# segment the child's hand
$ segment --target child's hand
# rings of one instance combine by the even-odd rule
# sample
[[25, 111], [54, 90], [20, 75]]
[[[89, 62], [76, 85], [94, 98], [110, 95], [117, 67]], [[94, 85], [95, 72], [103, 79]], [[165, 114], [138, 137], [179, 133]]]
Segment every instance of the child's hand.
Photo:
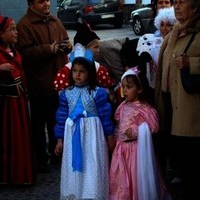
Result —
[[1, 70], [4, 71], [14, 71], [14, 66], [9, 63], [3, 63], [5, 64], [1, 64], [0, 67], [0, 72]]
[[135, 141], [133, 140], [137, 140], [137, 133], [133, 133], [132, 130], [132, 128], [130, 128], [126, 130], [125, 133], [125, 134], [128, 138], [129, 139]]
[[62, 152], [63, 148], [63, 144], [62, 139], [58, 139], [55, 149], [55, 153], [58, 157]]
[[109, 90], [109, 99], [111, 103], [115, 103], [116, 101], [114, 90], [110, 89]]

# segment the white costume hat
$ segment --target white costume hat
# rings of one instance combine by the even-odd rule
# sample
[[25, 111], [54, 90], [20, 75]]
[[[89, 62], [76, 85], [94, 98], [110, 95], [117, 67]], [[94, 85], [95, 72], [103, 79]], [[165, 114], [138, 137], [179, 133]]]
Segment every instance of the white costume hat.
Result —
[[167, 22], [169, 22], [172, 26], [173, 24], [174, 26], [177, 21], [175, 17], [174, 11], [174, 7], [173, 6], [169, 8], [164, 8], [159, 10], [157, 15], [154, 20], [154, 24], [158, 30], [160, 30], [160, 26], [162, 21]]
[[126, 76], [131, 75], [135, 75], [138, 79], [140, 82], [138, 75], [140, 72], [138, 69], [137, 65], [136, 67], [131, 68], [129, 69], [122, 75], [121, 80], [122, 81]]

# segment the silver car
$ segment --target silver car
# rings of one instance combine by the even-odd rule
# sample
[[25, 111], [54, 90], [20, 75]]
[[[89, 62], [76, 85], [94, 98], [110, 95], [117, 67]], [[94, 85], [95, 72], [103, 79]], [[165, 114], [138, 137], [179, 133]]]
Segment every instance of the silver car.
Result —
[[147, 32], [149, 33], [153, 33], [155, 30], [155, 28], [153, 24], [153, 11], [151, 7], [144, 7], [135, 10], [131, 12], [130, 18], [130, 22], [132, 26], [133, 30], [136, 35], [142, 35]]

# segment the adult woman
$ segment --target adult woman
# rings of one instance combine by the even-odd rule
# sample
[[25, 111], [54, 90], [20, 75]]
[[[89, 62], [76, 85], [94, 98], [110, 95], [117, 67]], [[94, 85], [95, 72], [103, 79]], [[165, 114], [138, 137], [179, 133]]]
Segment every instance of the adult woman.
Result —
[[[200, 164], [196, 161], [199, 157], [200, 147], [200, 114], [199, 116], [200, 108], [200, 94], [188, 94], [183, 88], [180, 73], [180, 68], [187, 66], [192, 74], [200, 74], [200, 46], [198, 42], [200, 39], [200, 16], [199, 12], [200, 8], [200, 0], [176, 0], [174, 3], [175, 16], [178, 22], [174, 27], [172, 31], [165, 39], [161, 48], [158, 65], [156, 80], [156, 100], [161, 120], [160, 128], [163, 130], [170, 129], [170, 126], [166, 127], [165, 123], [171, 116], [172, 118], [171, 130], [172, 140], [172, 144], [171, 146], [175, 165], [180, 173], [183, 187], [184, 197], [186, 199], [200, 199], [199, 187], [195, 183], [195, 181], [199, 181], [200, 175]], [[186, 56], [180, 56], [183, 54], [184, 50], [189, 42], [191, 42]], [[166, 113], [172, 105], [172, 115], [167, 119]], [[192, 42], [189, 40], [195, 33], [195, 36]]]
[[[156, 74], [158, 62], [158, 58], [160, 50], [160, 48], [164, 39], [169, 32], [170, 32], [177, 21], [174, 14], [174, 10], [173, 5], [172, 7], [160, 9], [156, 17], [155, 18], [154, 23], [160, 36], [156, 36], [155, 34], [145, 34], [141, 37], [140, 38], [138, 42], [137, 50], [139, 53], [141, 59], [140, 59], [142, 63], [142, 68], [144, 68], [149, 82], [149, 84], [152, 89], [152, 98], [154, 101], [154, 93]], [[170, 131], [168, 130], [164, 132], [159, 132], [159, 134], [154, 135], [154, 145], [156, 149], [156, 152], [162, 173], [165, 175], [166, 173], [166, 168], [169, 155], [169, 141]]]

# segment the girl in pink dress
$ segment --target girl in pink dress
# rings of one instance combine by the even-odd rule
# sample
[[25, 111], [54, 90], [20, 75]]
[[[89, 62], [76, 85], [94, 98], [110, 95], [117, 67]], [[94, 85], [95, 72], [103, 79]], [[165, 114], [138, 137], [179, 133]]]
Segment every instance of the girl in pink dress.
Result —
[[171, 199], [170, 195], [167, 192], [158, 172], [155, 160], [151, 135], [152, 134], [157, 132], [159, 128], [158, 123], [159, 122], [157, 112], [151, 105], [148, 100], [148, 84], [146, 79], [143, 79], [143, 74], [139, 73], [137, 67], [128, 70], [123, 74], [121, 79], [123, 91], [125, 99], [118, 107], [115, 114], [115, 119], [117, 124], [115, 132], [116, 136], [116, 145], [112, 157], [110, 171], [110, 200], [156, 200]]

